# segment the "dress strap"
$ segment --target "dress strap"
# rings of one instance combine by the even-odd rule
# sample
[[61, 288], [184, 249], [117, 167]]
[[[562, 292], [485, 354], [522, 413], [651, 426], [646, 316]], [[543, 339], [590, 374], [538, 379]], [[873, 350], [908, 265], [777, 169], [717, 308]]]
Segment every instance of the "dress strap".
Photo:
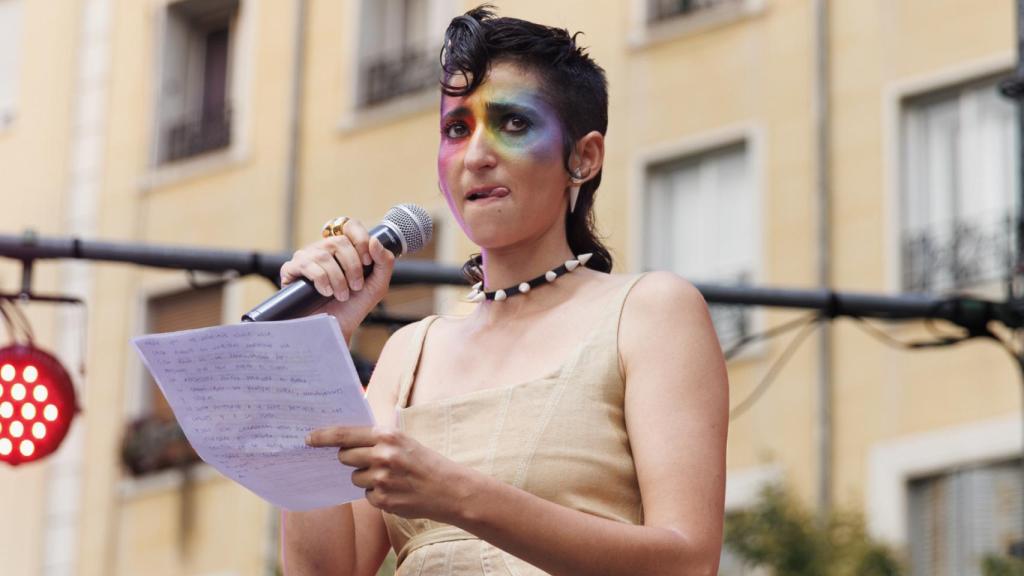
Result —
[[438, 317], [437, 315], [432, 315], [424, 318], [417, 323], [409, 351], [410, 356], [407, 362], [407, 368], [403, 373], [401, 378], [398, 398], [396, 408], [404, 408], [406, 407], [421, 356], [423, 346], [427, 332], [430, 326]]
[[[602, 316], [598, 323], [585, 338], [575, 353], [562, 366], [558, 374], [562, 378], [567, 377], [576, 370], [585, 350], [588, 345], [611, 346], [617, 350], [618, 331], [624, 306], [629, 293], [638, 281], [647, 274], [641, 273], [625, 281], [624, 285], [613, 293], [600, 308]], [[615, 365], [618, 366], [617, 353], [613, 355], [616, 359]]]

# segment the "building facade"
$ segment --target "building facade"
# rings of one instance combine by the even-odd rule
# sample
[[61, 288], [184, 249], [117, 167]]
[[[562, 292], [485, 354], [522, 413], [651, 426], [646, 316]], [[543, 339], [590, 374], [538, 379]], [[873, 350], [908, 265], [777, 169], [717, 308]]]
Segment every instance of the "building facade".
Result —
[[[605, 170], [595, 209], [621, 273], [667, 268], [698, 282], [875, 292], [968, 293], [1003, 298], [1020, 192], [1015, 110], [995, 86], [1016, 64], [1013, 1], [899, 0], [884, 3], [849, 0], [511, 0], [497, 3], [499, 13], [584, 32], [581, 41], [608, 73], [611, 106]], [[0, 234], [22, 233], [245, 250], [287, 251], [316, 239], [323, 220], [343, 213], [371, 223], [398, 202], [417, 202], [436, 218], [436, 241], [426, 257], [457, 265], [472, 251], [436, 187], [437, 53], [447, 20], [474, 5], [460, 0], [0, 0], [0, 188], [10, 210], [0, 210]], [[801, 345], [766, 391], [730, 424], [728, 509], [748, 507], [765, 484], [786, 483], [809, 505], [861, 510], [872, 534], [900, 549], [912, 574], [972, 574], [982, 553], [1004, 551], [1022, 535], [1020, 376], [1006, 352], [988, 340], [911, 352], [872, 338], [871, 326], [900, 341], [930, 339], [952, 327], [914, 322], [892, 325], [836, 320]], [[0, 510], [11, 511], [0, 535], [5, 575], [273, 575], [277, 569], [278, 512], [205, 465], [179, 466], [174, 453], [146, 461], [153, 444], [137, 443], [140, 427], [163, 423], [171, 415], [128, 343], [139, 334], [231, 322], [274, 290], [264, 279], [214, 277], [112, 264], [61, 261], [35, 264], [35, 289], [80, 296], [86, 309], [27, 305], [38, 341], [74, 369], [82, 411], [60, 451], [43, 462], [0, 471]], [[733, 407], [755, 394], [787, 344], [787, 336], [748, 346], [728, 363]], [[723, 347], [801, 316], [794, 310], [711, 307]], [[465, 312], [459, 289], [396, 291], [388, 310], [409, 315]], [[0, 293], [18, 290], [21, 264], [0, 260]], [[387, 331], [367, 328], [353, 346], [372, 358]], [[746, 573], [730, 560], [722, 574]]]

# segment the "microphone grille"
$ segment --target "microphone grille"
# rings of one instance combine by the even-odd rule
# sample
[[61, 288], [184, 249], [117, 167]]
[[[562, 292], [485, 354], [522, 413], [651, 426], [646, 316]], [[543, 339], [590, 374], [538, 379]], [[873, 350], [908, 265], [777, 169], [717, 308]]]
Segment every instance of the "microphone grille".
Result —
[[432, 238], [432, 220], [428, 212], [420, 206], [415, 204], [400, 204], [391, 208], [385, 215], [383, 219], [397, 226], [406, 243], [407, 253], [413, 253], [422, 249]]

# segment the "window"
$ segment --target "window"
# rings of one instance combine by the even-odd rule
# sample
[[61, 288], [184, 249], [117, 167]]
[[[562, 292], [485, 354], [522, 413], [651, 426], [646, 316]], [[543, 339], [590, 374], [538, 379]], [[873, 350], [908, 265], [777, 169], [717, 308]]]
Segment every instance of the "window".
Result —
[[1000, 95], [992, 79], [910, 99], [904, 103], [902, 152], [903, 170], [901, 213], [901, 261], [903, 289], [913, 291], [947, 291], [996, 284], [1010, 273], [1015, 235], [1013, 224], [1018, 195], [1016, 117], [1012, 103]]
[[740, 4], [739, 0], [647, 0], [648, 21], [652, 23], [661, 22], [679, 16], [686, 16], [704, 10], [718, 8], [722, 6]]
[[[167, 295], [151, 298], [148, 304], [148, 312], [147, 333], [153, 334], [222, 325], [223, 293], [223, 286], [217, 285], [174, 293]], [[146, 371], [146, 378], [149, 392], [148, 413], [167, 420], [173, 419], [173, 414], [151, 375]]]
[[[122, 461], [133, 476], [140, 476], [196, 462], [200, 459], [188, 442], [178, 424], [169, 404], [150, 374], [147, 370], [142, 384], [143, 388], [136, 416], [126, 429], [122, 447]], [[223, 287], [217, 285], [151, 298], [147, 304], [147, 333], [160, 333], [220, 325], [223, 317]]]
[[[748, 284], [754, 279], [756, 267], [756, 216], [750, 164], [746, 144], [738, 144], [652, 166], [648, 170], [646, 198], [644, 268], [670, 270], [694, 281], [729, 284]], [[720, 340], [725, 344], [751, 333], [751, 312], [745, 307], [713, 305], [710, 309]]]
[[170, 5], [167, 11], [162, 46], [162, 70], [157, 148], [157, 161], [160, 165], [228, 147], [231, 142], [232, 123], [230, 93], [232, 77], [232, 48], [237, 26], [239, 0], [183, 0]]
[[13, 119], [16, 104], [19, 67], [19, 56], [21, 17], [21, 0], [0, 0], [0, 129], [9, 124]]
[[1017, 460], [959, 469], [938, 475], [911, 481], [908, 486], [909, 519], [908, 524], [910, 567], [910, 575], [944, 576], [948, 575], [981, 576], [983, 559], [989, 555], [1008, 556], [1012, 547], [1024, 544], [1021, 520], [1024, 516], [1024, 499], [1021, 492], [1021, 462]]
[[430, 88], [437, 89], [440, 71], [439, 56], [442, 35], [452, 11], [449, 0], [363, 0], [362, 7], [359, 51], [358, 106], [362, 108], [371, 107]]

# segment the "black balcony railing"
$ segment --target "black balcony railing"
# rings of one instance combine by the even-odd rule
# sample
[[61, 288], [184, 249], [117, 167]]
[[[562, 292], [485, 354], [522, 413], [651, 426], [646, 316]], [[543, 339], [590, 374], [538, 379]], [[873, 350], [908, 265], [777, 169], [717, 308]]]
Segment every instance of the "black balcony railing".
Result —
[[230, 107], [226, 105], [222, 108], [216, 108], [204, 111], [198, 118], [186, 120], [170, 125], [166, 130], [166, 151], [163, 158], [164, 163], [192, 157], [215, 150], [228, 147], [231, 142], [231, 133], [232, 121]]
[[[752, 333], [752, 308], [745, 306], [726, 304], [711, 304], [708, 309], [720, 342], [725, 346], [737, 342]], [[725, 284], [739, 286], [748, 286], [752, 275], [748, 272], [744, 271], [729, 277], [717, 278], [716, 281]]]
[[1007, 214], [1003, 217], [966, 219], [942, 226], [937, 225], [923, 231], [905, 234], [902, 243], [902, 271], [903, 289], [914, 292], [940, 292], [970, 288], [1007, 280], [1012, 273], [1016, 232], [1016, 220]]
[[649, 22], [654, 23], [680, 16], [688, 15], [703, 10], [723, 5], [737, 3], [737, 0], [648, 0], [648, 18]]
[[440, 69], [437, 50], [429, 49], [407, 50], [401, 53], [368, 60], [362, 68], [360, 104], [363, 108], [379, 104], [403, 95], [414, 93], [429, 87], [439, 85]]

